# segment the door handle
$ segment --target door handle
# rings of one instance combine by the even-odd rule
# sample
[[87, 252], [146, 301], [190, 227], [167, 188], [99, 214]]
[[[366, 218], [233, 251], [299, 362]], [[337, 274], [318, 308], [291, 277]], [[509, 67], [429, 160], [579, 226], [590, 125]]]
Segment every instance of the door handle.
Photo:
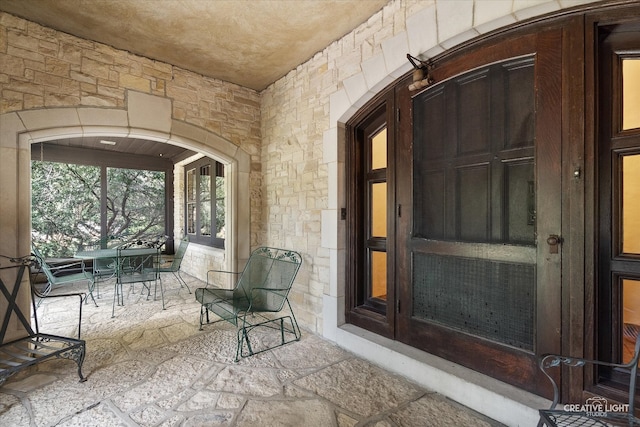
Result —
[[557, 254], [558, 252], [558, 246], [562, 243], [563, 239], [558, 235], [552, 234], [547, 239], [547, 243], [549, 246], [549, 253], [552, 254]]

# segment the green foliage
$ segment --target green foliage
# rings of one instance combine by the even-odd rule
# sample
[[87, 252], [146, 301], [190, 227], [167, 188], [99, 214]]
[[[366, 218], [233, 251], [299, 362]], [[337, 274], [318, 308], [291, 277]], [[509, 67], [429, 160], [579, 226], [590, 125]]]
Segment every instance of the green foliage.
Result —
[[32, 238], [45, 257], [70, 257], [79, 248], [87, 247], [114, 236], [132, 240], [143, 239], [164, 234], [165, 211], [164, 200], [164, 173], [160, 172], [107, 168], [108, 183], [106, 220], [107, 232], [105, 236], [101, 235], [100, 201], [101, 195], [101, 169], [97, 167], [80, 165], [33, 161], [32, 166]]

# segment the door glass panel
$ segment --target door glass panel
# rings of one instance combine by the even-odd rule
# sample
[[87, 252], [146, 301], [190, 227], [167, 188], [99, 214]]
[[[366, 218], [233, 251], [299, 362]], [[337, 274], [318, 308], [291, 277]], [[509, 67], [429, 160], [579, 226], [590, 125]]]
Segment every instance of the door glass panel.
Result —
[[387, 288], [387, 257], [385, 252], [373, 251], [371, 253], [371, 263], [370, 261], [371, 269], [371, 286], [370, 297], [379, 299], [386, 300]]
[[640, 59], [635, 58], [631, 59], [622, 59], [623, 85], [623, 130], [640, 128]]
[[200, 219], [201, 225], [201, 235], [211, 236], [211, 166], [207, 165], [200, 167], [200, 211], [201, 215]]
[[635, 340], [640, 328], [640, 281], [625, 279], [622, 280], [623, 292], [623, 309], [622, 318], [623, 329], [622, 333], [623, 341], [623, 363], [629, 362], [633, 356]]
[[623, 196], [622, 209], [622, 249], [625, 254], [640, 254], [640, 184], [640, 154], [622, 156], [622, 192]]
[[196, 186], [196, 174], [195, 169], [191, 169], [187, 171], [186, 182], [187, 214], [187, 234], [196, 234], [196, 193], [197, 195]]
[[216, 201], [215, 205], [216, 209], [216, 237], [221, 238], [226, 238], [225, 221], [225, 180], [222, 171], [222, 176], [218, 175], [215, 180], [216, 184]]
[[375, 135], [371, 140], [371, 154], [372, 152], [371, 169], [373, 170], [387, 168], [387, 131], [384, 127], [380, 132]]
[[386, 181], [381, 183], [375, 183], [371, 185], [371, 237], [387, 237], [387, 185]]

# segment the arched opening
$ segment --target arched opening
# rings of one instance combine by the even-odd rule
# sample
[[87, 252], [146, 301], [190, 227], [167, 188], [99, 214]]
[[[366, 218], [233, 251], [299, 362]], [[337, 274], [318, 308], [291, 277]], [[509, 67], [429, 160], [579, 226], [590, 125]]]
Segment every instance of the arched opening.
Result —
[[[226, 185], [227, 189], [226, 193], [230, 196], [227, 204], [228, 230], [237, 230], [237, 197], [234, 197], [237, 178], [238, 161], [211, 147], [207, 147], [181, 137], [181, 141], [173, 141], [171, 135], [160, 135], [156, 132], [150, 133], [139, 131], [136, 135], [136, 141], [148, 141], [157, 144], [165, 144], [186, 148], [188, 153], [193, 153], [187, 157], [192, 158], [199, 155], [211, 158], [224, 165], [228, 177]], [[111, 138], [111, 140], [125, 137], [132, 134], [129, 129], [125, 129], [114, 127], [108, 133], [89, 126], [78, 128], [65, 128], [65, 139], [77, 139], [85, 136]], [[43, 143], [54, 143], [60, 140], [60, 136], [56, 134], [56, 129], [44, 129], [21, 134], [19, 138], [26, 141], [32, 148], [36, 143], [38, 148], [43, 147]], [[223, 256], [224, 264], [220, 267], [233, 268], [237, 260], [237, 246], [235, 233], [229, 232]], [[173, 189], [173, 199], [180, 199], [180, 194], [184, 192], [183, 185], [175, 185]], [[180, 228], [181, 219], [182, 215], [177, 215], [175, 228]], [[176, 212], [181, 210], [180, 204], [174, 202]], [[183, 163], [179, 162], [174, 165], [174, 170], [180, 168]], [[212, 248], [204, 248], [204, 252], [219, 251]], [[194, 276], [201, 276], [200, 272], [194, 271]], [[35, 153], [37, 158], [40, 153]], [[46, 154], [43, 159], [47, 160]], [[180, 238], [184, 236], [176, 236]]]
[[[0, 253], [14, 258], [30, 254], [31, 218], [30, 176], [31, 172], [31, 146], [35, 144], [67, 138], [99, 137], [108, 138], [131, 138], [182, 147], [216, 160], [225, 165], [227, 193], [226, 209], [227, 215], [227, 236], [224, 250], [193, 245], [193, 250], [198, 251], [199, 261], [210, 255], [211, 259], [206, 262], [198, 262], [199, 271], [191, 271], [192, 275], [199, 277], [206, 275], [206, 269], [216, 263], [221, 267], [233, 269], [247, 259], [250, 249], [249, 189], [248, 184], [250, 168], [248, 154], [230, 142], [209, 131], [171, 119], [169, 114], [159, 120], [140, 121], [140, 110], [117, 110], [90, 108], [63, 108], [8, 113], [0, 116], [1, 129], [0, 144], [3, 158], [7, 160], [2, 169], [2, 186], [0, 193], [2, 201], [2, 216], [8, 219], [2, 222], [2, 233], [4, 237], [0, 243]], [[136, 104], [132, 100], [137, 95], [153, 107], [166, 103], [167, 99], [138, 94], [130, 94], [129, 105]], [[17, 302], [25, 311], [29, 303], [27, 287], [23, 286]], [[14, 278], [9, 275], [3, 278], [4, 283], [12, 283]], [[132, 126], [136, 121], [136, 115], [141, 128]]]

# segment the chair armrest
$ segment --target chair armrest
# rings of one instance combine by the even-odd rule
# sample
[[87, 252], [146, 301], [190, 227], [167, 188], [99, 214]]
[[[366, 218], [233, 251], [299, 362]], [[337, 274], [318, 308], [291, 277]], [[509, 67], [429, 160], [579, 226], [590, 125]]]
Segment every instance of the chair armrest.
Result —
[[567, 366], [571, 368], [578, 367], [582, 367], [586, 365], [595, 365], [630, 369], [638, 361], [633, 360], [626, 364], [613, 363], [609, 362], [574, 357], [552, 354], [543, 354], [539, 360], [539, 366], [544, 375], [549, 379], [552, 385], [554, 394], [552, 404], [549, 409], [554, 409], [559, 402], [559, 389], [557, 383], [548, 372], [549, 369], [560, 367], [563, 365]]
[[49, 266], [49, 270], [50, 270], [52, 274], [56, 275], [56, 273], [61, 272], [67, 269], [81, 267], [82, 271], [86, 271], [85, 260], [80, 260], [71, 262], [65, 264], [55, 265], [48, 264]]
[[[78, 292], [73, 293], [53, 294], [46, 294], [46, 295], [39, 293], [35, 287], [31, 286], [32, 291], [34, 295], [42, 299], [45, 298], [68, 297], [72, 297], [76, 296], [79, 297], [79, 307], [78, 330], [78, 339], [81, 339], [82, 309], [83, 302], [87, 296], [86, 293]], [[37, 314], [34, 318], [35, 318], [35, 322], [36, 332], [39, 332], [39, 326], [37, 318]], [[37, 311], [37, 308], [34, 301], [32, 301], [34, 313]]]
[[65, 293], [57, 294], [59, 293], [52, 294], [46, 293], [48, 294], [43, 294], [40, 292], [38, 290], [35, 286], [32, 286], [32, 292], [39, 298], [46, 298], [65, 297], [78, 296], [82, 299], [86, 298], [86, 293], [80, 292]]

